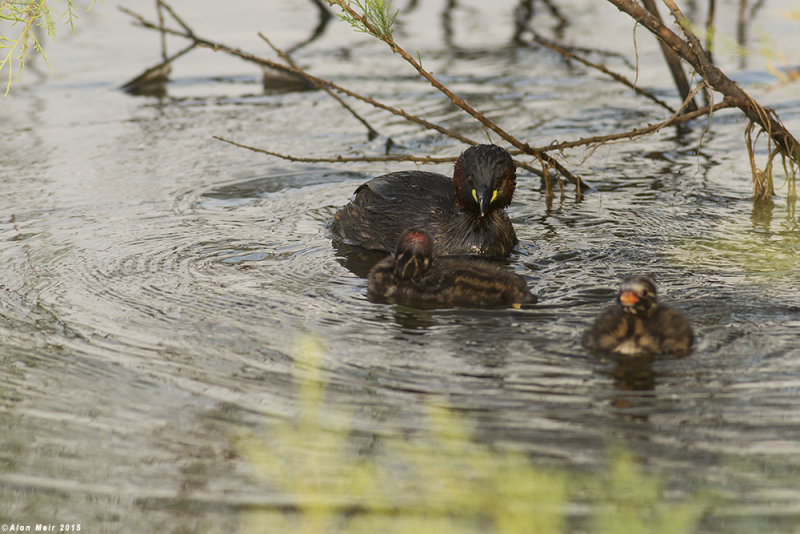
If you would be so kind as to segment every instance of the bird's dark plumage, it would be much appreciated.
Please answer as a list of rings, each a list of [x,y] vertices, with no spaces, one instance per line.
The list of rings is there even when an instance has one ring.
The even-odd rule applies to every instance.
[[[464,307],[498,307],[518,305],[536,301],[535,297],[531,294],[524,279],[496,264],[480,258],[459,256],[434,257],[431,237],[426,232],[411,229],[401,235],[394,254],[385,258],[373,267],[368,276],[368,297],[374,301],[396,303],[421,308]]]
[[[516,183],[515,165],[507,151],[495,145],[476,145],[465,150],[456,162],[452,179],[440,174],[420,171],[401,171],[377,177],[358,187],[352,200],[335,214],[332,226],[333,239],[341,239],[347,244],[389,252],[393,251],[400,235],[407,228],[423,228],[431,235],[435,255],[471,253],[495,256],[507,256],[518,241],[505,209],[511,201]]]
[[[647,277],[630,277],[622,283],[617,299],[616,305],[608,309],[597,318],[592,326],[584,333],[582,343],[587,349],[603,352],[610,352],[628,355],[661,354],[685,355],[690,351],[694,336],[690,324],[681,313],[657,301],[657,293],[654,283]]]

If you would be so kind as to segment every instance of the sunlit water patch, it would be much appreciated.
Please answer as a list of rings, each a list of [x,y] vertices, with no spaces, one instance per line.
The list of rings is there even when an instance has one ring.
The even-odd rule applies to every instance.
[[[799,268],[798,255],[800,251],[800,229],[795,211],[795,200],[777,200],[753,203],[749,202],[740,202],[733,206],[734,210],[712,227],[708,233],[677,244],[676,255],[678,259],[696,268],[710,268],[732,272],[740,272],[755,282],[760,281],[781,285],[781,281],[792,281],[797,279]],[[786,293],[791,294],[795,288],[789,286]]]

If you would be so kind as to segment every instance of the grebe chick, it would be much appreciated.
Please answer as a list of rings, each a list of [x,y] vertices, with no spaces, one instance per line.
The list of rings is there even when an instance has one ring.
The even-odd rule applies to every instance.
[[[433,257],[433,241],[426,232],[412,229],[403,233],[397,244],[394,254],[385,258],[375,265],[368,275],[368,297],[374,301],[401,304],[418,308],[466,307],[491,308],[509,306],[519,307],[522,303],[534,303],[536,299],[530,292],[524,279],[496,264],[480,258],[460,256],[449,256]]]
[[[656,286],[648,277],[637,276],[625,279],[620,288],[615,305],[601,314],[584,334],[582,340],[583,346],[591,350],[629,355],[658,354],[686,355],[690,351],[694,336],[690,324],[682,314],[671,307],[658,303]]]

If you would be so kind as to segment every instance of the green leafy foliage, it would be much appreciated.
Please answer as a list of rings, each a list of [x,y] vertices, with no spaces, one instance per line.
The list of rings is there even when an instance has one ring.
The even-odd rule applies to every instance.
[[[19,79],[27,60],[39,54],[49,64],[41,40],[41,34],[43,30],[50,39],[54,39],[57,20],[66,21],[73,31],[75,20],[78,18],[73,0],[65,0],[62,8],[55,10],[49,6],[47,0],[3,0],[0,4],[0,21],[4,22],[10,30],[8,34],[0,32],[0,74],[7,70],[4,96],[7,95],[13,82]]]
[[[392,0],[355,0],[351,1],[333,0],[332,4],[339,5],[343,10],[339,17],[350,24],[356,31],[369,34],[389,42],[393,42],[392,27],[399,11],[392,12]],[[354,6],[360,13],[353,12]]]

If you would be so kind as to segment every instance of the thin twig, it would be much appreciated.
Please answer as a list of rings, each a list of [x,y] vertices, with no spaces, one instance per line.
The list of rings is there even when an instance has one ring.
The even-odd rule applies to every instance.
[[[215,139],[238,147],[290,161],[296,162],[317,163],[374,162],[408,161],[423,164],[430,164],[454,162],[457,160],[457,156],[446,156],[442,157],[426,156],[417,156],[400,154],[377,156],[344,156],[338,155],[334,157],[309,157],[289,155],[247,145],[218,136],[211,136]],[[522,168],[541,177],[544,176],[543,171],[533,168],[530,164],[515,159],[514,162],[517,167]],[[583,187],[587,186],[584,182]]]
[[[177,14],[167,3],[161,0],[160,3],[170,14],[173,18],[186,32],[190,37],[194,38],[195,36],[193,31]]]
[[[162,32],[160,37],[161,42],[162,64],[166,64],[168,61],[167,43],[166,34]],[[158,19],[159,25],[163,27],[164,25],[164,21],[163,10],[161,4],[161,0],[156,0],[156,8]]]
[[[456,105],[513,146],[527,154],[542,158],[575,184],[579,178],[570,172],[556,160],[545,154],[541,154],[528,144],[521,141],[507,132],[498,125],[489,119],[480,111],[474,108],[440,82],[428,71],[423,68],[413,57],[394,41],[391,36],[381,32],[364,17],[343,0],[327,0],[332,5],[337,5],[354,19],[360,22],[369,33],[388,44],[393,51],[397,53],[434,87],[450,99]]]
[[[316,157],[308,157],[288,155],[259,148],[243,144],[218,136],[212,136],[214,139],[242,148],[255,152],[262,153],[282,159],[295,162],[316,163],[368,162],[410,161],[417,163],[447,163],[456,161],[458,157],[448,157],[418,156],[398,154],[394,155],[374,156],[356,156]]]
[[[531,32],[531,39],[538,44],[554,51],[560,54],[568,60],[574,59],[584,65],[597,70],[605,74],[615,80],[631,88],[634,92],[651,100],[672,113],[676,110],[647,90],[642,89],[622,75],[614,72],[605,67],[604,65],[592,62],[561,46],[544,39],[534,32]]]
[[[681,98],[685,99],[689,93],[690,87],[681,63],[680,58],[665,42],[659,41],[662,52],[669,68]],[[656,0],[641,0],[644,6],[652,15],[657,20],[661,22],[662,20],[657,7]],[[692,112],[697,110],[697,106],[692,98],[685,111]]]
[[[312,75],[302,69],[282,64],[250,54],[238,49],[197,36],[192,31],[185,28],[183,32],[167,28],[162,29],[166,33],[192,40],[196,45],[227,53],[247,61],[277,69],[303,77],[313,84],[329,88],[335,91],[364,102],[372,106],[389,112],[426,128],[440,133],[469,145],[475,145],[479,142],[447,128],[429,121],[400,109],[388,105],[369,97],[362,95],[328,80]],[[120,7],[119,9],[134,18],[141,27],[154,30],[160,30],[157,26],[140,15],[125,8]],[[541,177],[541,170],[523,162],[517,162],[518,166]],[[577,177],[573,178],[577,181],[581,179]]]
[[[380,135],[371,125],[328,86],[316,83],[301,74],[303,78],[311,82],[315,88],[324,90],[330,96],[367,128],[368,132],[368,139],[372,140]],[[267,37],[258,31],[258,36],[268,44],[278,56],[282,58],[288,65],[297,70],[303,72],[288,54],[275,46]]]
[[[315,76],[301,69],[292,67],[233,48],[226,45],[196,36],[196,35],[167,28],[163,30],[168,34],[193,40],[199,46],[226,53],[238,57],[243,60],[272,68],[303,77],[313,84],[331,88],[335,91],[364,102],[376,108],[384,110],[429,129],[433,130],[470,145],[478,144],[478,142],[449,129],[421,118],[405,111],[388,105],[339,85],[334,82]],[[147,29],[159,30],[158,27],[141,16],[121,6],[120,10],[135,18],[140,26]]]
[[[158,82],[163,83],[167,80],[168,67],[177,59],[186,54],[197,46],[193,41],[187,46],[171,56],[164,59],[161,63],[149,68],[131,80],[122,85],[121,88],[125,90],[131,91],[146,85]]]
[[[711,63],[695,35],[692,44],[682,39],[632,0],[607,0],[640,23],[673,49],[699,73],[710,87],[724,95],[725,99],[736,103],[746,116],[758,124],[766,131],[781,150],[797,164],[800,164],[800,144],[785,127],[774,112],[760,105],[717,67]],[[678,21],[685,33],[693,35],[685,26],[686,19],[672,0],[664,0]]]
[[[681,115],[678,112],[667,120],[653,124],[649,124],[643,128],[636,128],[623,132],[612,134],[578,139],[578,140],[559,143],[555,143],[546,146],[536,147],[537,150],[542,152],[556,150],[561,150],[583,146],[590,146],[613,142],[625,139],[632,139],[645,136],[656,132],[667,127],[673,126],[687,122],[723,109],[737,107],[738,104],[734,101],[729,99],[724,99],[723,101],[711,106],[705,106],[693,112],[689,112]]]

